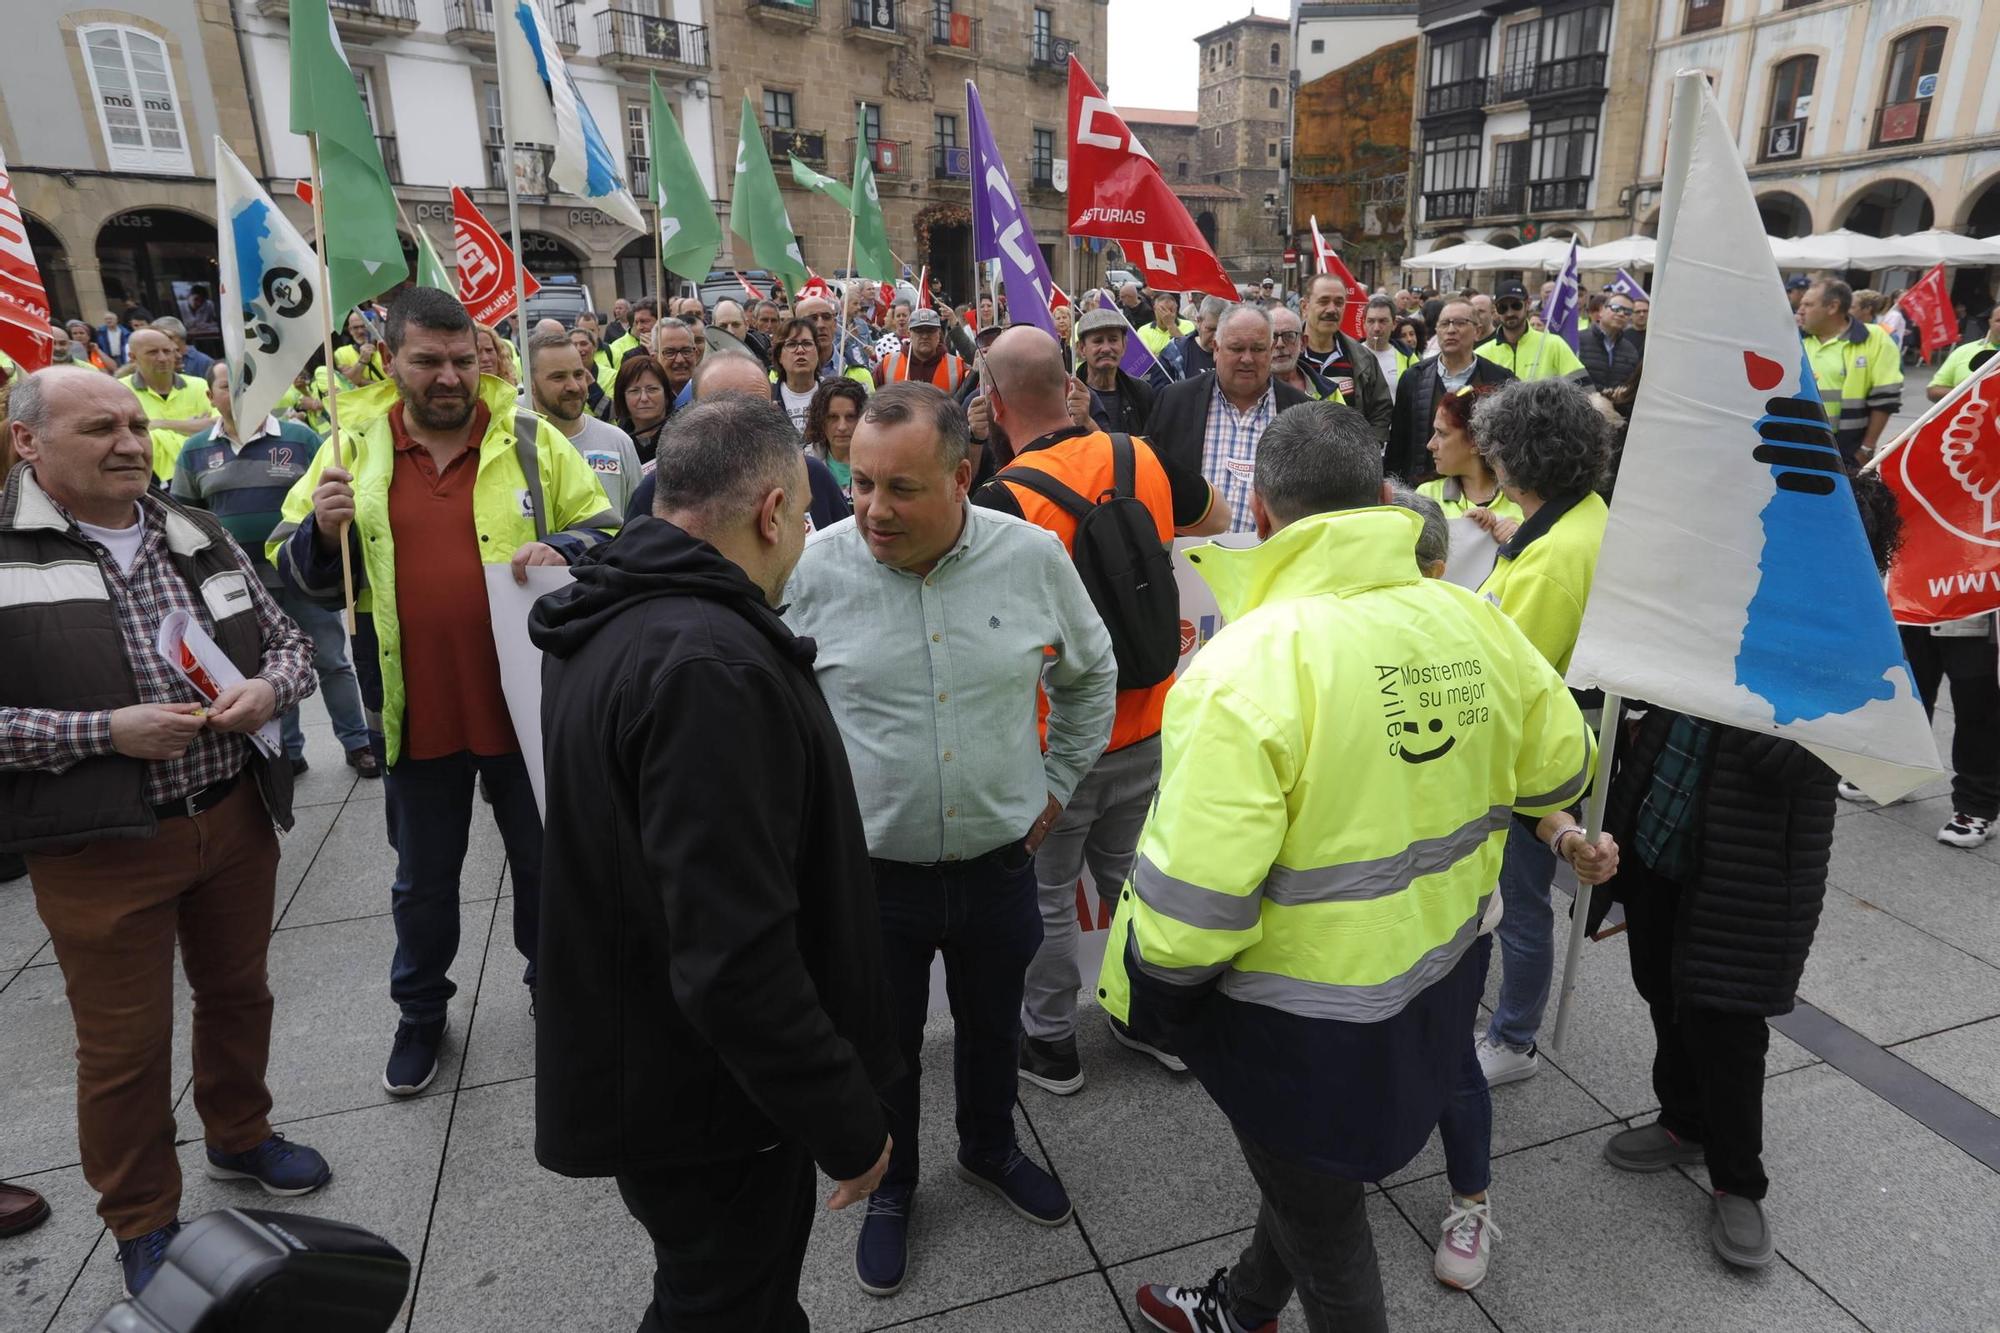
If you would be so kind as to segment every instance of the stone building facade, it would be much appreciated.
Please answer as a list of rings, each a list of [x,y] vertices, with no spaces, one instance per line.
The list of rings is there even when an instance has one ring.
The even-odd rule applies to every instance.
[[[1193,170],[1196,182],[1225,189],[1237,198],[1206,210],[1189,200],[1199,226],[1205,213],[1212,217],[1211,239],[1219,259],[1239,282],[1252,282],[1281,272],[1288,229],[1283,200],[1290,118],[1291,29],[1289,20],[1252,14],[1196,37],[1199,66],[1198,132]]]

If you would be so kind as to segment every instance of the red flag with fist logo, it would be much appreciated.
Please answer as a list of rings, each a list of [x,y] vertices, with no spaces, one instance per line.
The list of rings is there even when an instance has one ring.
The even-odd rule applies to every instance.
[[[1951,347],[1957,340],[1951,300],[1944,278],[1944,265],[1940,262],[1905,292],[1898,304],[1920,331],[1922,353],[1927,359],[1935,349]]]
[[[1882,477],[1896,495],[1905,537],[1890,570],[1886,588],[1892,612],[1899,624],[1932,625],[2000,609],[2000,373],[2000,356],[1995,356],[1923,422],[1908,443],[1890,453],[1881,464]]]
[[[4,157],[0,155],[0,351],[29,373],[50,365],[53,343],[47,294],[25,230],[25,221],[15,199]]]
[[[1201,290],[1234,301],[1239,294],[1180,199],[1173,193],[1151,157],[1073,55],[1070,60],[1068,94],[1068,230],[1071,235],[1118,240],[1129,264],[1138,269],[1147,287],[1164,291]]]

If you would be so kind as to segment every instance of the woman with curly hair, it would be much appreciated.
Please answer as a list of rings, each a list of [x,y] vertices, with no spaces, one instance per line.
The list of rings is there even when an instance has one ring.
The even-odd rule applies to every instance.
[[[866,390],[853,379],[840,378],[821,382],[808,405],[804,427],[803,442],[808,451],[825,462],[851,504],[851,472],[847,451],[867,400]]]
[[[630,435],[643,465],[650,466],[655,459],[659,436],[670,414],[671,395],[665,370],[650,353],[635,350],[627,353],[620,364],[612,392],[613,423]]]
[[[1509,616],[1559,673],[1567,670],[1593,579],[1609,508],[1595,490],[1607,466],[1611,426],[1586,389],[1564,379],[1511,382],[1477,403],[1470,416],[1474,442],[1508,498],[1518,505],[1523,517],[1478,592]],[[1501,949],[1502,984],[1489,1028],[1479,1041],[1478,1057],[1492,1087],[1530,1077],[1540,1069],[1536,1041],[1550,992],[1554,953],[1551,885],[1557,856],[1517,819],[1509,830],[1499,885],[1504,911],[1498,934]]]

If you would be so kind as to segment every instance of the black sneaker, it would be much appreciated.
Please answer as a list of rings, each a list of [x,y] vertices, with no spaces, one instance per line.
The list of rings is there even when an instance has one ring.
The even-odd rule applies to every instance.
[[[1024,1035],[1021,1040],[1019,1056],[1019,1073],[1021,1078],[1053,1094],[1065,1096],[1073,1094],[1083,1086],[1084,1080],[1073,1036],[1046,1041]]]
[[[1129,1026],[1108,1014],[1107,1019],[1113,1037],[1121,1044],[1132,1050],[1148,1055],[1172,1072],[1183,1073],[1187,1070],[1186,1064],[1162,1042],[1148,1041],[1137,1036]]]
[[[411,1096],[424,1090],[437,1075],[440,1048],[447,1023],[443,1018],[431,1022],[415,1023],[406,1019],[399,1021],[383,1080],[385,1090],[396,1096]]]
[[[310,767],[309,762],[302,756],[290,758],[289,764],[294,777],[302,775],[308,771]]]
[[[962,1179],[995,1195],[1026,1219],[1044,1226],[1059,1226],[1068,1221],[1072,1213],[1072,1205],[1063,1187],[1054,1177],[1030,1159],[1017,1146],[1009,1149],[999,1160],[985,1161],[972,1158],[960,1149],[956,1169]]]
[[[127,1241],[118,1242],[116,1249],[128,1295],[138,1297],[156,1274],[171,1243],[183,1226],[178,1220],[166,1226]]]

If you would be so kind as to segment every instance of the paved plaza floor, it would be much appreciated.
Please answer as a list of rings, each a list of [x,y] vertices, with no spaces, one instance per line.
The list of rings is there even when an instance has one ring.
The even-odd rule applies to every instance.
[[[1765,1102],[1777,1263],[1753,1276],[1727,1269],[1709,1250],[1704,1173],[1621,1176],[1598,1156],[1611,1133],[1651,1118],[1650,1025],[1632,987],[1620,938],[1586,948],[1572,1041],[1533,1079],[1495,1092],[1493,1213],[1503,1234],[1490,1278],[1472,1295],[1440,1288],[1429,1265],[1447,1195],[1437,1143],[1368,1196],[1394,1328],[1409,1330],[1728,1332],[2000,1331],[2000,843],[1963,853],[1933,840],[1950,806],[1941,782],[1886,810],[1842,805],[1826,907],[1795,1014],[1772,1039]],[[425,1095],[399,1102],[379,1087],[395,1013],[388,999],[390,853],[383,838],[381,784],[352,780],[315,701],[306,710],[314,770],[300,781],[298,827],[285,839],[269,967],[277,1004],[270,1078],[283,1131],[326,1152],[336,1176],[317,1196],[284,1201],[199,1176],[200,1130],[188,1100],[187,998],[178,993],[175,1061],[186,1217],[235,1203],[339,1217],[377,1230],[412,1258],[413,1285],[401,1327],[418,1333],[625,1332],[635,1327],[650,1284],[650,1250],[608,1181],[574,1181],[543,1172],[532,1159],[533,1042],[499,838],[481,806],[463,879],[463,933],[445,1065]],[[1061,1229],[1030,1226],[951,1175],[949,1029],[935,1022],[926,1057],[925,1182],[916,1199],[911,1280],[898,1297],[876,1301],[857,1290],[850,1263],[858,1216],[826,1214],[816,1226],[803,1295],[817,1330],[1053,1330],[1100,1333],[1139,1327],[1130,1295],[1143,1280],[1200,1281],[1235,1257],[1254,1219],[1255,1194],[1224,1122],[1198,1085],[1114,1046],[1092,1008],[1079,1038],[1089,1082],[1070,1099],[1022,1087],[1021,1142],[1070,1189],[1077,1216]],[[0,1243],[0,1331],[79,1333],[121,1292],[117,1265],[77,1161],[71,1029],[60,978],[24,879],[0,886],[0,1175],[43,1191],[56,1213],[40,1230]]]

